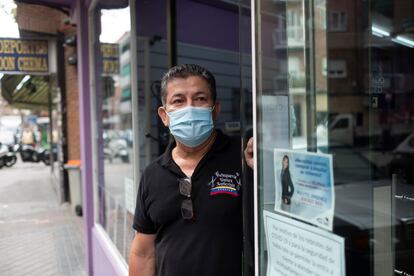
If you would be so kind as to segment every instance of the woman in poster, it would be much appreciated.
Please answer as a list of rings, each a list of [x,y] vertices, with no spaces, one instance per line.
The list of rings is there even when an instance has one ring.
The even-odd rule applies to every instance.
[[[294,192],[294,187],[292,182],[290,173],[289,168],[289,157],[286,155],[284,155],[282,161],[281,179],[282,191],[282,203],[286,205],[290,205],[291,203],[291,198]]]

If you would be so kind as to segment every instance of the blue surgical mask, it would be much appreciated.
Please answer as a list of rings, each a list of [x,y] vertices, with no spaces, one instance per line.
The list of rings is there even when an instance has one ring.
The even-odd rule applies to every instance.
[[[213,130],[214,125],[212,118],[212,112],[213,108],[207,107],[199,107],[187,106],[187,107],[170,112],[167,113],[170,119],[169,129],[172,135],[181,143],[188,147],[196,147],[200,145],[207,140],[210,136]]]

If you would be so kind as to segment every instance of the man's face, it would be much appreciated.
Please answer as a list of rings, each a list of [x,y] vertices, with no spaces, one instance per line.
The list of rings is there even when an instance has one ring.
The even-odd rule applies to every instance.
[[[213,119],[217,118],[220,111],[220,107],[218,103],[213,101],[212,95],[207,82],[203,78],[196,76],[190,76],[186,78],[177,78],[169,81],[166,87],[166,94],[165,105],[158,109],[158,113],[165,126],[169,126],[169,118],[165,112],[171,112],[188,106],[201,107],[214,107],[213,114]]]

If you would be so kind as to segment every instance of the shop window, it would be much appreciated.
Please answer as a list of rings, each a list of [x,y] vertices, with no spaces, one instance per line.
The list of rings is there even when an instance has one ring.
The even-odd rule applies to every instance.
[[[95,116],[94,127],[97,143],[98,161],[94,164],[96,171],[97,200],[95,199],[97,212],[96,222],[102,226],[115,248],[126,261],[129,252],[129,248],[134,232],[131,227],[136,195],[134,191],[133,154],[134,143],[132,138],[131,77],[130,29],[131,28],[129,7],[124,2],[111,5],[112,9],[102,9],[99,0],[96,7],[99,11],[94,21],[95,28],[100,29],[100,35],[94,43],[99,44],[101,49],[95,53],[95,67],[96,73],[93,77],[94,87]]]

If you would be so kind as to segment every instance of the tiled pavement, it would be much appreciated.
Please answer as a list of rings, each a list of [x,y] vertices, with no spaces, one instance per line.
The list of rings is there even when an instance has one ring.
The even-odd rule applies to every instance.
[[[51,169],[43,164],[25,163],[18,162],[14,167],[0,169],[0,276],[40,275],[44,276],[53,275],[72,276],[85,275],[84,262],[84,253],[82,219],[76,216],[69,204],[59,204],[52,182]]]

